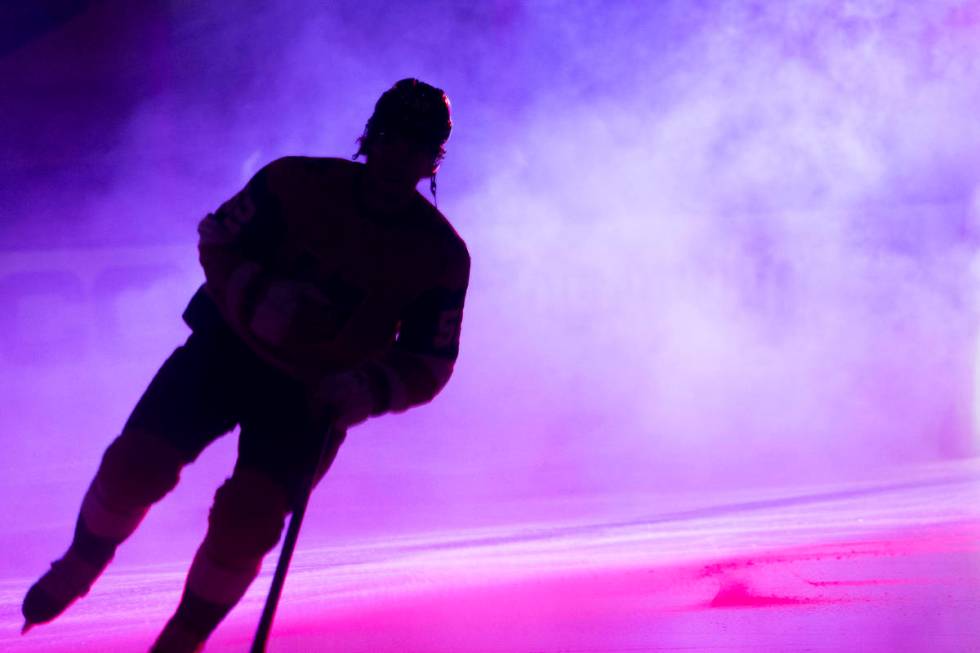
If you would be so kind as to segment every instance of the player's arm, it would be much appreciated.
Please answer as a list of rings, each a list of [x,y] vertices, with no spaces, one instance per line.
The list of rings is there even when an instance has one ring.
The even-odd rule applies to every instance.
[[[365,365],[365,370],[379,389],[372,414],[403,411],[411,407],[429,402],[442,390],[452,375],[459,350],[462,317],[466,285],[455,287],[436,287],[421,295],[405,313],[396,342],[382,357]]]
[[[342,428],[369,418],[391,412],[397,413],[431,401],[445,386],[452,375],[459,351],[462,317],[469,276],[469,259],[467,254],[449,280],[422,293],[402,312],[399,332],[392,346],[383,354],[364,363],[354,370],[323,379],[318,404],[341,414],[338,420]]]
[[[235,331],[256,337],[267,343],[279,345],[285,340],[295,313],[303,302],[311,300],[317,291],[309,283],[288,279],[274,273],[268,266],[270,256],[285,235],[286,225],[274,187],[288,165],[288,160],[280,159],[269,164],[256,173],[241,191],[203,219],[198,225],[200,261],[205,273],[206,289],[224,318]]]

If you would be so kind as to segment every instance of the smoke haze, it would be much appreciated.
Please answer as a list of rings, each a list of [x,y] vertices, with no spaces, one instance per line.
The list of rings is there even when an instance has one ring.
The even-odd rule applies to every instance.
[[[320,515],[308,529],[322,536],[544,517],[555,504],[573,499],[601,513],[607,497],[640,493],[650,512],[674,509],[677,494],[854,481],[907,465],[973,455],[976,340],[976,240],[979,211],[980,2],[542,2],[132,3],[48,2],[47,19],[20,17],[24,35],[0,48],[4,178],[0,196],[5,345],[3,363],[4,496],[25,497],[2,507],[14,566],[37,563],[28,536],[64,537],[100,455],[167,354],[187,336],[178,315],[203,277],[196,263],[195,225],[268,161],[286,154],[349,157],[379,94],[401,77],[417,77],[448,91],[455,124],[439,179],[439,206],[470,246],[473,268],[456,375],[432,405],[353,429],[316,498]],[[185,473],[185,485],[159,507],[158,528],[204,513],[235,452],[229,436]],[[132,549],[146,555],[182,555],[146,536]],[[203,532],[187,535],[190,552]]]

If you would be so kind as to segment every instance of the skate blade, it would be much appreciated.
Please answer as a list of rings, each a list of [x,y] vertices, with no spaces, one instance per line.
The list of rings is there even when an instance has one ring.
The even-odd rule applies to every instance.
[[[27,621],[29,622],[25,622],[23,626],[21,631],[21,635],[24,635],[37,625],[37,624]]]

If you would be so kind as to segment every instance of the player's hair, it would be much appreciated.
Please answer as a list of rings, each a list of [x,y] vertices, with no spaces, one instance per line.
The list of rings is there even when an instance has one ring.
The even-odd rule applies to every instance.
[[[392,136],[404,137],[430,150],[434,156],[430,182],[430,188],[434,201],[436,197],[436,172],[446,152],[444,145],[448,139],[452,128],[449,99],[444,91],[414,78],[406,78],[397,82],[379,98],[362,134],[357,140],[359,148],[352,158],[356,159],[367,154],[371,146],[380,139]]]

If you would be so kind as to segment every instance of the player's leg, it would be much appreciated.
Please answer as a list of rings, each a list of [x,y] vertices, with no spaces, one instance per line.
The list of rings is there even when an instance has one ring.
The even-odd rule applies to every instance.
[[[272,376],[273,382],[259,385],[264,401],[257,399],[249,405],[256,408],[243,417],[238,460],[233,474],[218,491],[210,514],[207,534],[192,563],[179,606],[158,640],[154,652],[192,651],[205,640],[241,598],[259,572],[263,558],[279,541],[287,515],[303,485],[303,479],[317,460],[318,440],[300,389],[290,381]],[[316,476],[321,479],[343,441],[341,436],[328,452]]]
[[[112,558],[118,545],[134,531],[152,505],[175,487],[182,467],[195,459],[207,444],[233,427],[236,421],[235,374],[226,351],[213,340],[194,334],[164,362],[137,404],[119,436],[106,448],[97,472],[84,497],[69,550],[28,591],[23,604],[23,612],[28,624],[44,623],[56,617],[78,597],[84,595]]]
[[[152,650],[167,653],[196,650],[206,639],[243,595],[260,570],[262,557],[278,543],[289,508],[287,490],[261,470],[237,466],[234,472],[217,491],[209,516],[207,533],[192,562],[178,608],[167,624]]]

